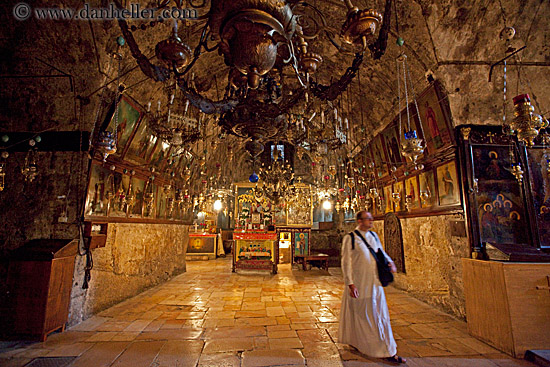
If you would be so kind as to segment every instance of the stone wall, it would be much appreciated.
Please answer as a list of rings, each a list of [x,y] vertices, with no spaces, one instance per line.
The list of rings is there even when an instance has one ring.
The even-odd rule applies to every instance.
[[[107,308],[139,293],[150,287],[157,285],[186,270],[185,257],[189,239],[188,236],[189,226],[173,224],[145,224],[111,223],[108,227],[107,243],[105,247],[92,250],[93,260],[93,269],[91,273],[91,279],[88,290],[82,289],[86,257],[77,257],[69,314],[69,325],[73,325]]]

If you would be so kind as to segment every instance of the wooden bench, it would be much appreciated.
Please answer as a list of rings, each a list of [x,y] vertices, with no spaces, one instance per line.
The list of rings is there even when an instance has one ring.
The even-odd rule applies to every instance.
[[[330,256],[326,254],[312,254],[310,255],[295,255],[295,259],[296,263],[301,263],[304,271],[308,270],[307,269],[307,264],[318,267],[319,269],[323,269],[328,271],[328,263]]]

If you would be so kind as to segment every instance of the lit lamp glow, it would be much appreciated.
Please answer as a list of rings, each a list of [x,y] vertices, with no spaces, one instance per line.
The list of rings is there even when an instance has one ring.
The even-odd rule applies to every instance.
[[[324,210],[330,210],[332,209],[332,205],[330,201],[330,200],[326,199],[328,200],[323,201],[322,206]]]
[[[217,212],[221,211],[223,207],[222,201],[219,199],[218,199],[214,202],[213,207],[216,212]]]

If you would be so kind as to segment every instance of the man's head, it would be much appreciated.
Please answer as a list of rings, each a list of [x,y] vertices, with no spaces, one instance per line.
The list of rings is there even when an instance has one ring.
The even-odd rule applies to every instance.
[[[367,211],[361,211],[357,213],[356,217],[358,225],[360,230],[365,231],[370,230],[373,226],[373,217],[371,213]]]

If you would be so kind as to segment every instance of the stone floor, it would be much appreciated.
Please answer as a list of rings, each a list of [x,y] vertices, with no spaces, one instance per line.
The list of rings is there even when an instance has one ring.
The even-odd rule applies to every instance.
[[[316,269],[304,271],[282,264],[277,275],[260,272],[247,272],[231,273],[230,259],[188,262],[188,271],[172,280],[113,307],[64,332],[50,335],[45,343],[15,343],[0,349],[0,367],[17,367],[26,365],[35,358],[74,357],[71,364],[63,363],[55,366],[88,367],[156,367],[219,366],[230,367],[291,366],[326,367],[369,367],[391,365],[379,359],[366,357],[348,346],[337,343],[338,318],[342,288],[341,272],[339,268],[330,268],[329,273]],[[534,366],[527,361],[514,359],[468,335],[466,324],[388,286],[387,295],[394,333],[398,346],[398,353],[408,359],[407,366]]]

